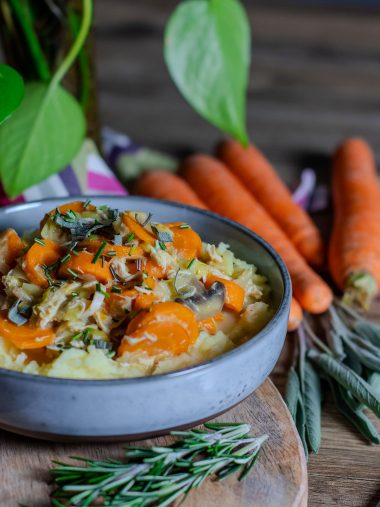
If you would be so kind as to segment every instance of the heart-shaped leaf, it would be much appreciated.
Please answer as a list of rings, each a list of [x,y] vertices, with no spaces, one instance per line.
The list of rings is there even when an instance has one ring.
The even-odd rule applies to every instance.
[[[24,95],[24,83],[22,77],[11,67],[4,64],[0,64],[0,124],[5,120],[19,107]]]
[[[81,108],[74,98],[59,85],[53,87],[40,83],[34,83],[26,85],[25,97],[19,108],[8,121],[0,126],[0,171],[4,188],[7,194],[12,198],[17,196],[24,190],[64,168],[74,157],[80,147],[85,131],[85,121]]]
[[[245,145],[249,143],[245,125],[246,95],[250,57],[250,30],[246,14],[237,0],[188,0],[180,4],[175,10],[168,22],[165,33],[164,55],[169,71],[177,86],[186,99],[198,113],[213,124]]]

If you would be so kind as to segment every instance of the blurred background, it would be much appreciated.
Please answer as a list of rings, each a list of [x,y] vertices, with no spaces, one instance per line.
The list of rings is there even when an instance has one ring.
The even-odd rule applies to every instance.
[[[308,165],[316,169],[323,180],[328,174],[328,156],[342,137],[352,135],[365,136],[380,157],[380,0],[272,1],[246,0],[245,4],[250,18],[252,34],[252,60],[248,102],[248,125],[251,138],[268,156],[288,183],[293,182],[299,170]],[[172,0],[96,0],[96,45],[98,85],[102,122],[126,133],[139,143],[162,150],[180,154],[193,150],[211,151],[220,134],[194,113],[179,94],[170,78],[163,61],[162,50],[164,24],[178,1]]]

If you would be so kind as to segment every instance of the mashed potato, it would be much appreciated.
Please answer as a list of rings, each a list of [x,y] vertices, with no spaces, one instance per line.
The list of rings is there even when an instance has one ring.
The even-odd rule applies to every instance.
[[[21,240],[13,230],[5,231],[0,239],[0,257],[6,260],[1,266],[3,290],[1,296],[0,335],[0,367],[43,376],[89,379],[103,379],[147,376],[180,369],[203,362],[234,348],[261,330],[272,316],[269,284],[254,266],[236,258],[227,244],[213,245],[203,242],[187,223],[157,224],[146,213],[126,211],[122,213],[103,207],[97,208],[77,202],[71,203],[51,212],[42,220],[40,229]]]

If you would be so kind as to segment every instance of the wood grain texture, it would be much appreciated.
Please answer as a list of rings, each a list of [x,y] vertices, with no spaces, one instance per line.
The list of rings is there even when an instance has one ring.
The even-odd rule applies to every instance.
[[[260,456],[254,471],[246,480],[240,483],[232,477],[222,482],[209,481],[190,495],[186,503],[187,507],[307,507],[307,471],[301,442],[288,412],[279,393],[271,381],[267,380],[256,392],[236,407],[217,419],[224,421],[243,421],[252,424],[252,432],[257,435],[268,434],[269,438],[263,446]],[[1,507],[13,507],[22,502],[30,507],[47,507],[49,490],[47,483],[48,477],[47,471],[51,465],[52,460],[66,460],[69,455],[84,456],[97,459],[109,457],[116,459],[122,458],[122,444],[108,444],[78,445],[50,443],[25,438],[1,431],[0,436],[0,466],[1,474],[0,503]],[[153,440],[145,441],[143,445],[164,445],[171,442],[171,437],[163,437]]]
[[[353,9],[334,7],[327,1],[321,7],[310,6],[311,2],[264,0],[246,0],[252,28],[252,61],[248,102],[248,124],[250,136],[269,157],[288,184],[294,184],[301,169],[311,167],[317,170],[320,182],[330,179],[330,153],[344,136],[358,135],[367,138],[380,159],[380,45],[379,41],[380,9]],[[98,71],[103,122],[126,132],[138,142],[173,153],[186,153],[190,151],[211,151],[220,134],[195,114],[177,92],[166,71],[162,56],[162,37],[165,20],[176,4],[177,0],[97,0],[97,31]],[[309,506],[375,507],[380,498],[380,448],[367,445],[336,411],[328,398],[323,411],[323,434],[322,447],[318,456],[311,456],[309,463]],[[285,351],[274,379],[281,388],[285,382],[283,364],[289,354]],[[329,228],[329,214],[320,213],[315,218],[327,237]],[[375,307],[375,315],[380,316],[380,302]]]

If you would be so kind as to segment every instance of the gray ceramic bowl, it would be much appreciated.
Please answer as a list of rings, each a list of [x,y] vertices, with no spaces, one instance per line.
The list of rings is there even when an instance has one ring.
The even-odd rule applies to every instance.
[[[21,373],[0,368],[0,427],[10,431],[35,437],[53,440],[83,440],[132,439],[166,432],[174,428],[190,426],[210,418],[225,411],[245,398],[259,386],[271,372],[280,354],[286,333],[291,297],[291,284],[287,270],[282,260],[266,242],[242,226],[212,213],[181,205],[139,197],[116,198],[97,197],[92,200],[96,204],[107,204],[113,208],[151,211],[157,221],[185,221],[192,225],[204,240],[212,243],[227,242],[238,256],[257,265],[260,271],[268,277],[273,291],[274,317],[259,334],[241,346],[219,357],[199,365],[171,373],[134,379],[100,380],[76,380],[52,378]],[[67,199],[51,199],[43,201],[17,205],[0,209],[0,230],[9,227],[22,231],[35,228],[44,213],[67,201]]]

